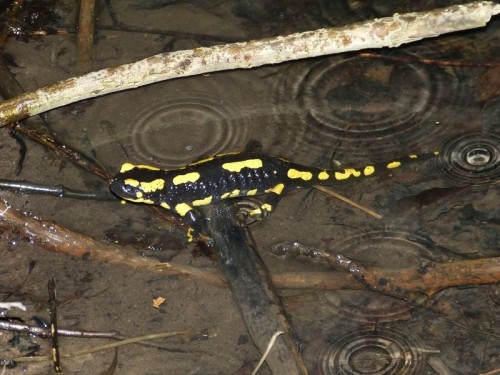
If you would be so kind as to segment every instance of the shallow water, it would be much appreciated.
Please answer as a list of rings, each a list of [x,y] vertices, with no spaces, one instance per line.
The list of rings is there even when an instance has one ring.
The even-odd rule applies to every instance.
[[[394,269],[499,255],[500,106],[498,68],[473,67],[361,58],[355,52],[247,70],[240,70],[174,80],[90,100],[46,113],[54,137],[91,157],[113,174],[124,161],[172,169],[217,153],[244,148],[249,140],[259,140],[264,152],[307,165],[328,167],[332,164],[357,166],[440,149],[437,159],[405,166],[372,179],[341,186],[334,190],[384,215],[379,221],[318,191],[305,190],[289,193],[271,216],[251,231],[270,273],[331,271],[323,264],[296,257],[277,258],[268,251],[274,244],[296,242],[343,255],[367,267]],[[194,278],[153,273],[137,268],[81,260],[49,252],[11,233],[3,233],[0,248],[0,293],[10,301],[22,301],[30,309],[25,313],[10,311],[11,316],[48,318],[46,282],[52,275],[58,280],[59,327],[90,330],[116,330],[127,337],[167,331],[210,329],[209,340],[159,340],[162,349],[133,345],[119,348],[116,374],[245,374],[245,367],[261,357],[251,340],[228,289],[215,287]],[[438,361],[453,374],[474,374],[500,367],[499,313],[500,293],[497,284],[446,289],[435,295],[432,307],[411,309],[402,301],[365,290],[280,290],[282,301],[299,340],[310,374],[435,374]],[[455,2],[363,2],[343,1],[285,2],[131,1],[106,1],[98,5],[94,69],[126,63],[163,52],[258,38],[349,23],[399,12],[430,9]],[[193,255],[182,231],[156,218],[147,207],[110,201],[83,201],[2,191],[0,196],[16,208],[53,221],[99,240],[119,243],[131,257],[151,256],[164,260],[175,254],[178,263],[202,268],[217,269],[211,260]],[[10,68],[26,91],[73,76],[75,53],[73,34],[34,37],[27,43],[11,38],[5,48],[17,65]],[[107,184],[30,141],[22,174],[14,177],[18,148],[4,129],[1,146],[4,156],[0,161],[4,178],[67,186],[82,190],[107,189]],[[497,16],[486,28],[443,36],[382,52],[387,56],[481,62],[499,61],[500,22]],[[63,360],[63,368],[70,374],[95,374],[105,370],[114,358],[112,350]],[[68,1],[60,3],[58,27],[74,30],[77,6]],[[63,353],[103,344],[104,340],[64,338],[59,339]],[[0,336],[2,358],[28,353],[27,347],[7,342],[13,334],[3,331]],[[51,364],[20,364],[9,373],[49,373]],[[39,346],[36,355],[49,354],[51,344],[47,339],[31,338]],[[162,295],[167,301],[158,308],[152,307],[152,300]]]

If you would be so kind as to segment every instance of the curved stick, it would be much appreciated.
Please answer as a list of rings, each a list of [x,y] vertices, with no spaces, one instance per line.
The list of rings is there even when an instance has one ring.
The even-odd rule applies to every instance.
[[[500,12],[500,4],[486,1],[479,1],[469,4],[452,6],[432,11],[398,14],[391,17],[372,20],[337,28],[322,29],[261,40],[192,49],[160,54],[132,63],[93,72],[53,84],[0,103],[0,126],[59,107],[82,100],[170,79],[232,69],[249,68],[270,64],[369,48],[394,47],[425,38],[451,32],[484,26],[492,17]]]

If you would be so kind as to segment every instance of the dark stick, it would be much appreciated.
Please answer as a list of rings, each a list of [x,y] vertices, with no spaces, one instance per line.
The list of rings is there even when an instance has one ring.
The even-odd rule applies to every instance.
[[[60,153],[79,166],[107,180],[111,179],[111,175],[95,162],[80,153],[48,136],[45,135],[34,129],[26,127],[19,123],[18,123],[12,128],[36,142],[45,146],[52,150]]]
[[[256,251],[255,245],[248,231],[240,226],[236,221],[227,202],[222,202],[218,204],[206,207],[207,219],[207,231],[213,240],[214,248],[219,266],[228,280],[234,298],[238,306],[254,344],[264,353],[271,337],[278,331],[283,331],[285,334],[278,337],[267,358],[266,362],[273,374],[302,375],[308,373],[301,357],[290,326],[285,315],[284,310],[271,282],[267,269]]]
[[[92,67],[92,56],[94,43],[95,23],[95,0],[81,0],[80,2],[79,23],[77,37],[77,58],[76,69],[78,74],[82,74],[91,71]]]
[[[113,200],[117,199],[107,190],[87,191],[74,190],[61,185],[49,185],[27,182],[25,181],[9,180],[0,179],[0,189],[12,190],[24,193],[51,195],[68,198],[79,199],[106,200]]]
[[[11,128],[10,130],[9,128],[9,134],[17,143],[19,147],[19,157],[16,168],[15,175],[18,176],[22,170],[23,165],[25,158],[27,150],[26,145],[23,139],[19,134],[18,132]]]
[[[56,287],[56,281],[54,276],[49,279],[48,286],[49,300],[50,318],[51,340],[51,345],[52,355],[54,370],[57,373],[61,373],[62,371],[60,364],[60,356],[58,344],[57,318],[57,310]]]

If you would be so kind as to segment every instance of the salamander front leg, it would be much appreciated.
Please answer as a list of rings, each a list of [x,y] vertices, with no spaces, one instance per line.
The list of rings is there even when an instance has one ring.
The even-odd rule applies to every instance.
[[[175,205],[175,211],[186,221],[189,226],[188,233],[187,231],[188,242],[192,242],[196,239],[208,240],[210,238],[205,234],[206,232],[204,226],[204,218],[202,213],[185,203]]]

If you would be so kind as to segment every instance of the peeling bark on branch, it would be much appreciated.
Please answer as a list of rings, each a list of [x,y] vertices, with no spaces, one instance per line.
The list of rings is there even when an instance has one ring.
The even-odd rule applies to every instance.
[[[500,5],[486,1],[479,1],[470,4],[453,6],[427,12],[396,14],[392,17],[383,18],[359,23],[339,28],[322,29],[261,40],[159,54],[139,61],[90,73],[79,77],[71,78],[0,103],[0,126],[59,107],[82,100],[170,79],[218,71],[252,67],[369,48],[395,47],[421,39],[461,30],[482,27],[495,15],[500,13]]]

